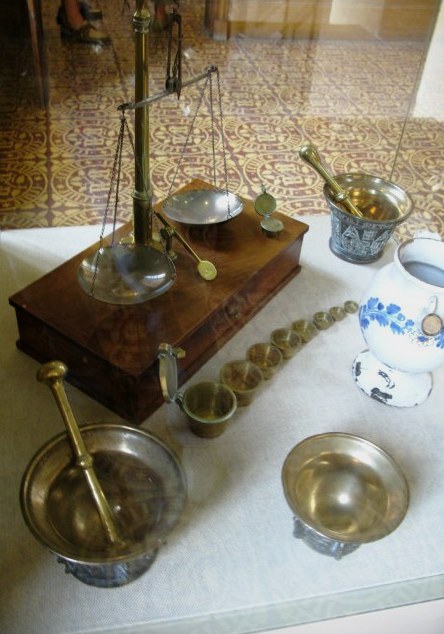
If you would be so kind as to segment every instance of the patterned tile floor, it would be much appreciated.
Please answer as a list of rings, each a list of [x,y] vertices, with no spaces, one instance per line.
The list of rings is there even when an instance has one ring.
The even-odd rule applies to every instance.
[[[438,20],[432,41],[265,40],[238,38],[224,42],[211,40],[204,32],[204,0],[181,0],[184,27],[184,79],[200,73],[211,63],[219,67],[226,157],[230,190],[253,199],[261,190],[261,183],[277,198],[279,210],[290,215],[327,213],[320,177],[299,158],[298,149],[305,140],[314,143],[333,172],[364,171],[391,179],[406,189],[415,201],[415,212],[398,230],[404,235],[423,227],[444,233],[444,95],[437,73],[428,81],[431,52],[444,48],[443,19]],[[133,1],[103,0],[103,26],[112,36],[112,44],[101,48],[62,41],[55,20],[59,0],[45,0],[42,7],[48,68],[49,104],[45,112],[37,103],[29,42],[7,40],[0,62],[0,227],[23,228],[101,223],[107,202],[120,122],[117,105],[133,99],[134,73]],[[150,106],[150,168],[155,202],[195,177],[213,180],[211,128],[207,91],[198,110],[203,81],[184,90],[179,101],[171,96]],[[150,94],[163,90],[166,59],[165,33],[150,35]],[[117,218],[128,221],[132,213],[133,162],[130,142],[125,143]],[[222,186],[224,181],[224,162],[217,98],[215,102],[216,180]],[[433,90],[424,108],[424,87]],[[185,148],[185,142],[194,116],[196,120]],[[128,113],[129,128],[133,128],[132,113]]]

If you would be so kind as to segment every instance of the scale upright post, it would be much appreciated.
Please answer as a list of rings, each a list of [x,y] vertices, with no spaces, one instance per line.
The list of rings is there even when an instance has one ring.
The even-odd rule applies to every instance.
[[[133,220],[134,240],[136,244],[147,245],[152,244],[152,193],[150,177],[149,146],[149,107],[135,108],[135,186],[133,194]],[[148,35],[151,22],[151,16],[144,0],[137,0],[135,13],[133,17],[135,36],[135,103],[148,99],[149,93]]]
[[[133,196],[133,234],[134,240],[131,244],[114,242],[109,246],[100,245],[98,250],[87,255],[80,265],[78,272],[78,281],[83,290],[95,298],[109,304],[128,305],[142,303],[166,292],[174,283],[176,275],[174,266],[171,260],[158,244],[154,244],[152,229],[153,212],[152,207],[152,193],[149,170],[149,116],[148,107],[139,107],[135,113],[135,139],[134,143],[135,165],[135,180]],[[148,100],[148,35],[151,19],[150,14],[145,5],[145,0],[137,0],[136,12],[133,17],[136,44],[135,49],[135,96],[137,101]]]

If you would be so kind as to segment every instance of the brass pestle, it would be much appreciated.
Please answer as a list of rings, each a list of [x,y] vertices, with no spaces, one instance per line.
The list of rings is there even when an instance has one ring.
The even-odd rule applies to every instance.
[[[355,206],[345,190],[340,187],[340,186],[331,174],[322,163],[320,156],[316,147],[312,144],[305,144],[300,147],[299,154],[301,158],[315,169],[325,181],[328,185],[333,195],[335,201],[342,204],[346,210],[355,216],[362,218],[364,218],[364,214]]]
[[[82,469],[99,514],[101,522],[107,538],[110,543],[116,545],[123,545],[123,541],[119,535],[112,512],[98,479],[93,464],[93,457],[87,451],[80,431],[71,408],[63,384],[63,380],[68,370],[66,365],[60,361],[51,361],[41,366],[37,373],[37,380],[47,384],[51,389],[65,424],[77,465]]]

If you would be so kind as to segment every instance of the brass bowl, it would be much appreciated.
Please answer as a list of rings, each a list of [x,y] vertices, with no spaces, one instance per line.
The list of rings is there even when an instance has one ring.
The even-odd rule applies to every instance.
[[[294,447],[287,456],[282,469],[282,481],[287,502],[298,519],[322,538],[338,543],[357,546],[361,544],[378,540],[395,530],[405,516],[409,501],[409,493],[406,478],[398,465],[386,452],[368,440],[352,435],[338,432],[311,436]]]
[[[20,499],[23,516],[30,530],[40,543],[56,555],[78,579],[90,585],[112,587],[128,583],[142,574],[152,562],[157,551],[180,518],[186,501],[186,485],[184,473],[174,454],[159,440],[145,431],[125,425],[98,423],[81,427],[82,437],[87,450],[93,457],[95,470],[124,543],[112,544],[106,539],[99,515],[81,468],[76,464],[67,435],[62,433],[49,440],[33,457],[22,479]]]

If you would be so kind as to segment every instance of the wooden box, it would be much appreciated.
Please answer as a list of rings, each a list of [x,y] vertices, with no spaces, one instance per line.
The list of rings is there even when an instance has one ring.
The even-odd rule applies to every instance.
[[[303,237],[309,226],[281,214],[275,214],[284,223],[284,230],[276,237],[270,238],[261,232],[260,219],[251,202],[243,200],[244,210],[240,215],[227,222],[201,228],[178,226],[178,230],[202,259],[213,261],[219,273],[214,281],[205,281],[198,275],[195,259],[175,240],[174,247],[179,256],[175,263],[177,278],[173,286],[164,294],[144,303],[131,306],[113,305],[97,301],[82,290],[76,280],[79,264],[87,254],[98,248],[97,244],[77,255],[10,298],[10,304],[15,308],[19,334],[17,347],[39,361],[62,360],[68,367],[68,381],[128,421],[139,424],[163,403],[158,374],[158,345],[163,342],[185,349],[186,355],[178,364],[179,386],[187,380],[300,270],[299,261]],[[184,189],[198,189],[210,186],[200,181],[194,181]],[[119,231],[123,235],[132,231],[131,222]]]

